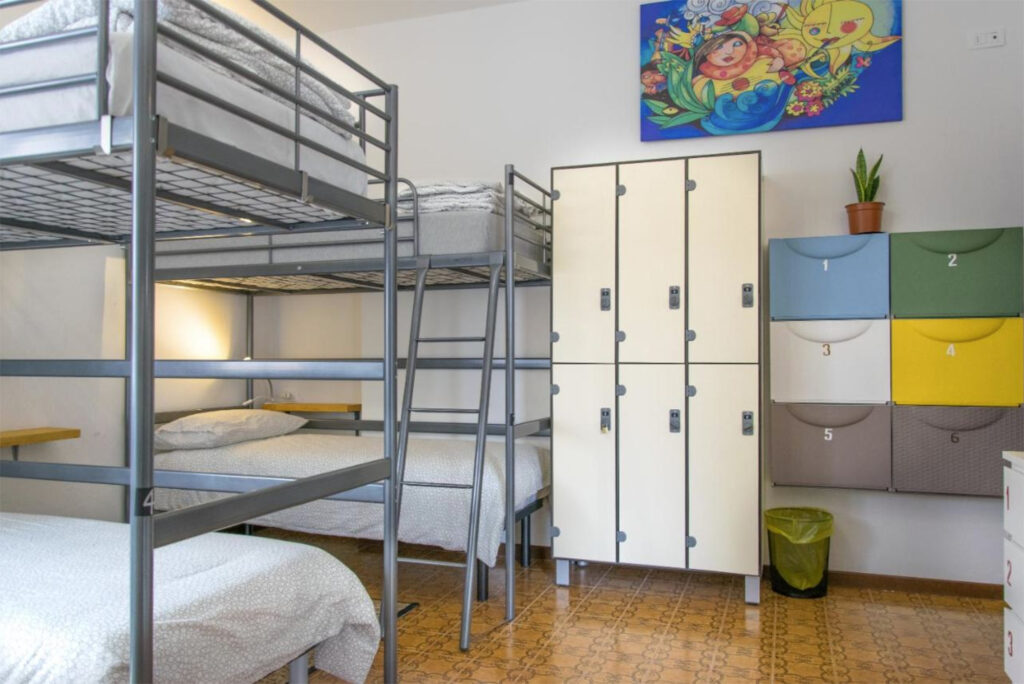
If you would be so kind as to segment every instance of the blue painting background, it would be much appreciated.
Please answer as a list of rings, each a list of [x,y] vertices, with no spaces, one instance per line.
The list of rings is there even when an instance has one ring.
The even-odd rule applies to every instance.
[[[765,127],[739,130],[723,130],[712,125],[706,127],[701,121],[665,129],[648,119],[653,113],[641,98],[640,104],[641,126],[641,140],[645,141],[784,130],[903,120],[902,77],[902,38],[880,50],[866,54],[871,60],[870,67],[859,70],[857,81],[858,90],[827,107],[817,116],[791,116],[783,112],[780,119]],[[673,10],[685,4],[685,0],[671,0],[641,5],[640,56],[642,66],[650,62],[652,54],[650,41],[659,27],[656,20],[670,15]],[[891,29],[884,34],[903,36],[902,15],[902,0],[861,0],[879,14],[879,9],[886,14],[892,13]],[[770,93],[771,102],[761,102],[763,106],[785,106],[785,101],[778,103],[780,97],[789,97],[789,93]],[[854,50],[851,65],[855,63],[858,51]],[[799,4],[799,0],[791,0],[791,4]]]

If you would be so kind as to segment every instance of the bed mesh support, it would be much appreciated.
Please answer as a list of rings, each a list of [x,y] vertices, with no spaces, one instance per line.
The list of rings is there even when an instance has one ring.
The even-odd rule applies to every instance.
[[[455,412],[476,414],[476,432],[472,483],[467,488],[471,498],[465,561],[456,565],[463,568],[465,573],[460,636],[460,648],[464,651],[469,650],[472,605],[475,591],[478,597],[486,595],[486,576],[477,562],[477,553],[482,490],[483,469],[486,441],[491,379],[493,367],[496,316],[503,259],[498,254],[489,266],[488,295],[484,335],[480,337],[466,338],[439,337],[425,338],[421,336],[422,307],[426,291],[428,264],[418,268],[414,298],[397,455],[398,478],[399,482],[397,504],[400,510],[403,486],[452,488],[451,483],[405,482],[405,468],[411,417],[415,412]],[[416,373],[420,344],[451,341],[482,343],[480,392],[478,405],[475,409],[435,408],[415,408],[413,400]],[[423,562],[417,559],[401,559],[410,562]]]

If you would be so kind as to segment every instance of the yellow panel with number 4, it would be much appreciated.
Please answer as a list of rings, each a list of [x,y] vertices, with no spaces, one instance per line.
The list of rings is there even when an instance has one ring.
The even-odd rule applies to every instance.
[[[985,406],[1016,406],[1024,402],[1024,328],[1021,318],[965,318],[961,319],[905,319],[892,321],[892,367],[893,401],[898,404]]]

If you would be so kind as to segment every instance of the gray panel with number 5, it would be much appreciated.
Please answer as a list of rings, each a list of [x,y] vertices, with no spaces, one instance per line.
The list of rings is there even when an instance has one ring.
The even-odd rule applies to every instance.
[[[775,485],[818,486],[884,490],[891,488],[891,407],[883,405],[820,404],[798,403],[774,403],[771,412],[771,476]]]
[[[894,407],[893,422],[893,483],[896,491],[993,496],[1002,496],[1002,451],[1024,450],[1024,408],[970,407],[905,407]]]

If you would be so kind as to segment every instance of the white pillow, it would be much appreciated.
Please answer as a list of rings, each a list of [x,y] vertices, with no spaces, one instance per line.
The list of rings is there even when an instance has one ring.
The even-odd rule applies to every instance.
[[[307,419],[281,412],[258,409],[231,409],[199,413],[178,419],[157,429],[154,438],[154,447],[163,450],[210,448],[287,434],[298,429],[307,423]]]

